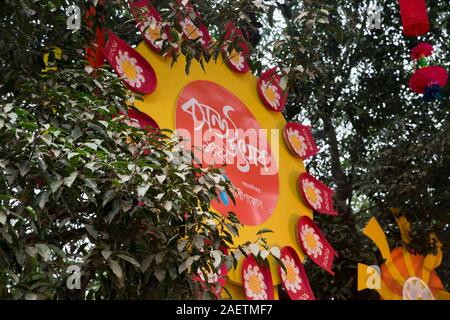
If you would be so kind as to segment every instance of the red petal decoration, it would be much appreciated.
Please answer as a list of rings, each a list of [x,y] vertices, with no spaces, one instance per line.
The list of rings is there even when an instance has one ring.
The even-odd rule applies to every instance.
[[[110,31],[108,41],[104,50],[106,57],[116,72],[125,82],[131,90],[145,94],[150,94],[156,89],[157,81],[156,75],[153,69],[147,60],[141,56],[138,52],[131,47],[124,41],[111,32]]]
[[[320,230],[308,216],[301,216],[297,224],[297,239],[303,251],[313,262],[331,274],[334,275],[332,268],[334,257],[338,255],[328,242]]]
[[[247,58],[248,59],[250,51],[246,42],[241,40],[241,41],[238,40],[237,46],[242,50],[238,52],[234,47],[230,54],[229,50],[230,46],[233,46],[236,40],[236,38],[241,39],[243,38],[243,32],[232,23],[228,22],[225,26],[226,32],[224,39],[224,43],[228,43],[222,49],[222,55],[226,63],[230,69],[236,72],[241,73],[247,73],[250,69]]]
[[[318,150],[314,139],[311,133],[309,125],[307,126],[292,122],[285,125],[283,132],[284,139],[289,149],[293,155],[304,160],[317,154]]]
[[[280,76],[276,72],[276,68],[272,68],[262,73],[258,81],[257,85],[258,93],[265,106],[271,110],[276,112],[280,112],[284,109],[287,97],[287,93],[284,93],[280,85]]]
[[[208,47],[211,40],[211,37],[207,28],[202,23],[198,22],[193,22],[189,16],[185,16],[178,21],[182,29],[184,38],[195,41],[199,41],[204,47]]]
[[[248,255],[246,259],[244,260],[241,273],[242,277],[242,283],[246,296],[248,300],[273,300],[274,298],[273,284],[270,270],[267,266],[258,265],[253,255]]]
[[[129,108],[131,109],[128,109],[128,116],[132,119],[136,120],[141,128],[142,128],[150,132],[156,130],[154,129],[159,130],[160,128],[156,121],[152,118],[146,114],[137,110],[133,109]]]
[[[286,271],[284,271],[280,264],[279,268],[279,272],[282,284],[287,293],[292,300],[316,300],[310,286],[305,270],[295,250],[291,246],[286,246],[281,249],[280,259],[283,263],[285,267]]]
[[[448,80],[448,76],[447,72],[444,68],[437,66],[429,66],[417,70],[412,76],[409,82],[409,85],[412,90],[417,93],[422,94],[424,93],[426,88],[433,85],[439,85],[442,89],[446,85]]]
[[[136,21],[137,26],[139,30],[144,36],[144,40],[149,47],[158,53],[161,51],[163,44],[163,38],[167,38],[167,35],[164,31],[161,15],[159,13],[150,3],[149,0],[142,0],[134,2],[131,0],[129,2],[131,10]]]
[[[431,44],[427,43],[421,43],[419,44],[411,50],[411,55],[414,60],[417,60],[421,58],[430,56],[433,52],[434,50]]]
[[[300,174],[298,181],[298,188],[301,195],[304,201],[311,209],[323,214],[332,215],[337,215],[337,213],[334,209],[333,204],[333,196],[334,192],[330,188],[320,181],[318,180],[308,173],[304,173]]]
[[[400,11],[403,27],[403,31],[406,36],[413,36],[415,37],[426,34],[429,30],[429,22],[425,0],[399,0],[400,7]]]

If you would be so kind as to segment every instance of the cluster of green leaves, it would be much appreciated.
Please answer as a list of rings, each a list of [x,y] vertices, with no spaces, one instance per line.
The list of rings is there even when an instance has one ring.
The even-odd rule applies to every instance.
[[[151,132],[128,125],[124,118],[126,92],[120,80],[107,70],[97,70],[96,77],[88,74],[80,67],[46,75],[38,81],[25,82],[18,96],[6,97],[0,106],[0,138],[3,142],[0,148],[0,284],[2,298],[175,298],[202,297],[212,292],[213,288],[206,289],[193,279],[197,270],[216,271],[220,263],[226,263],[229,268],[233,265],[234,255],[226,257],[219,248],[232,246],[232,236],[238,232],[239,224],[232,214],[227,218],[210,211],[210,201],[216,198],[218,190],[225,190],[231,194],[229,184],[218,169],[201,168],[182,160],[179,143],[163,133]],[[68,277],[67,268],[72,265],[78,265],[82,273],[81,290],[71,290],[65,285]]]

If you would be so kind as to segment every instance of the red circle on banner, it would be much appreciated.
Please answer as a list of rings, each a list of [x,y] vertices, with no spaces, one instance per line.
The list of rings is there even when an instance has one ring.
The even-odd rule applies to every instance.
[[[265,132],[261,130],[257,121],[240,99],[235,96],[232,92],[213,82],[199,80],[188,84],[181,92],[177,100],[176,119],[176,126],[177,132],[181,137],[187,135],[190,140],[188,147],[193,146],[194,155],[202,165],[209,166],[224,167],[226,178],[230,180],[234,187],[233,194],[236,201],[235,206],[224,192],[220,192],[220,201],[214,200],[211,205],[219,212],[225,215],[231,211],[235,213],[243,225],[259,225],[268,219],[272,214],[277,204],[279,192],[278,168],[269,146]]]

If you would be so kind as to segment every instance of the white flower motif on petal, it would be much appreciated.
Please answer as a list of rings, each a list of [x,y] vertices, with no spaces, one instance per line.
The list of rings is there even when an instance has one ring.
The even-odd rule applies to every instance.
[[[264,276],[261,272],[258,266],[249,265],[245,271],[244,269],[244,286],[246,294],[250,299],[255,300],[267,300],[268,296],[267,293],[267,287],[264,280]]]
[[[313,182],[307,180],[303,180],[302,184],[302,188],[306,197],[308,201],[315,210],[319,209],[322,205],[323,199],[321,193],[321,191],[317,188],[315,186]]]
[[[207,271],[205,272],[208,280],[206,281],[210,284],[218,283],[219,282],[220,274],[220,268],[218,272],[210,271],[209,272]],[[202,269],[198,269],[197,273],[198,273],[199,278],[203,281],[205,281],[204,273],[200,270]]]
[[[151,16],[149,18],[143,26],[141,31],[144,33],[144,37],[149,41],[156,47],[159,49],[162,49],[164,37],[164,34],[161,34],[162,29],[162,25],[161,22],[158,22],[155,17]]]
[[[313,228],[308,226],[309,225],[302,225],[300,235],[302,243],[307,252],[308,256],[312,256],[316,258],[321,255],[322,255],[322,251],[323,245],[320,240],[319,236],[318,236]]]
[[[296,293],[300,290],[301,290],[301,283],[302,281],[300,277],[300,271],[298,267],[296,265],[294,259],[288,256],[284,256],[281,260],[286,269],[286,272],[282,267],[281,270],[281,276],[284,284],[287,290]]]
[[[183,32],[186,37],[191,40],[195,40],[198,39],[201,44],[204,45],[206,44],[203,38],[203,32],[198,28],[194,24],[190,18],[186,17],[183,21],[180,22]]]
[[[143,74],[143,70],[137,63],[136,58],[130,57],[128,51],[119,50],[116,58],[117,70],[120,76],[124,78],[132,85],[137,88],[140,88],[145,80]]]
[[[262,80],[261,85],[262,92],[265,98],[268,102],[273,108],[278,109],[280,106],[280,100],[281,98],[279,93],[278,92],[276,84],[269,81]]]
[[[301,157],[305,157],[306,155],[307,146],[305,142],[305,137],[300,134],[299,131],[291,128],[288,128],[287,132],[287,136],[290,143],[296,154],[297,154]]]
[[[245,59],[241,52],[239,52],[235,49],[233,49],[231,53],[230,53],[228,57],[228,61],[237,69],[239,70],[243,70],[245,66],[244,63],[245,63]]]

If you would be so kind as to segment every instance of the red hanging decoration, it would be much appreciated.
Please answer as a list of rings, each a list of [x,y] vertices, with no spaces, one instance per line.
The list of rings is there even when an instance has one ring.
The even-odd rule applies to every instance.
[[[419,44],[411,50],[411,56],[414,60],[418,60],[429,56],[433,54],[434,49],[432,45],[428,43],[421,43]]]
[[[410,80],[409,84],[411,89],[415,92],[421,94],[425,93],[426,89],[429,87],[436,85],[442,88],[446,85],[448,80],[448,76],[447,72],[443,67],[437,66],[428,66],[430,67],[425,67],[418,70],[413,74]]]
[[[410,36],[415,37],[426,34],[429,30],[429,22],[425,0],[399,0],[401,18],[403,26],[403,31],[406,36]]]

